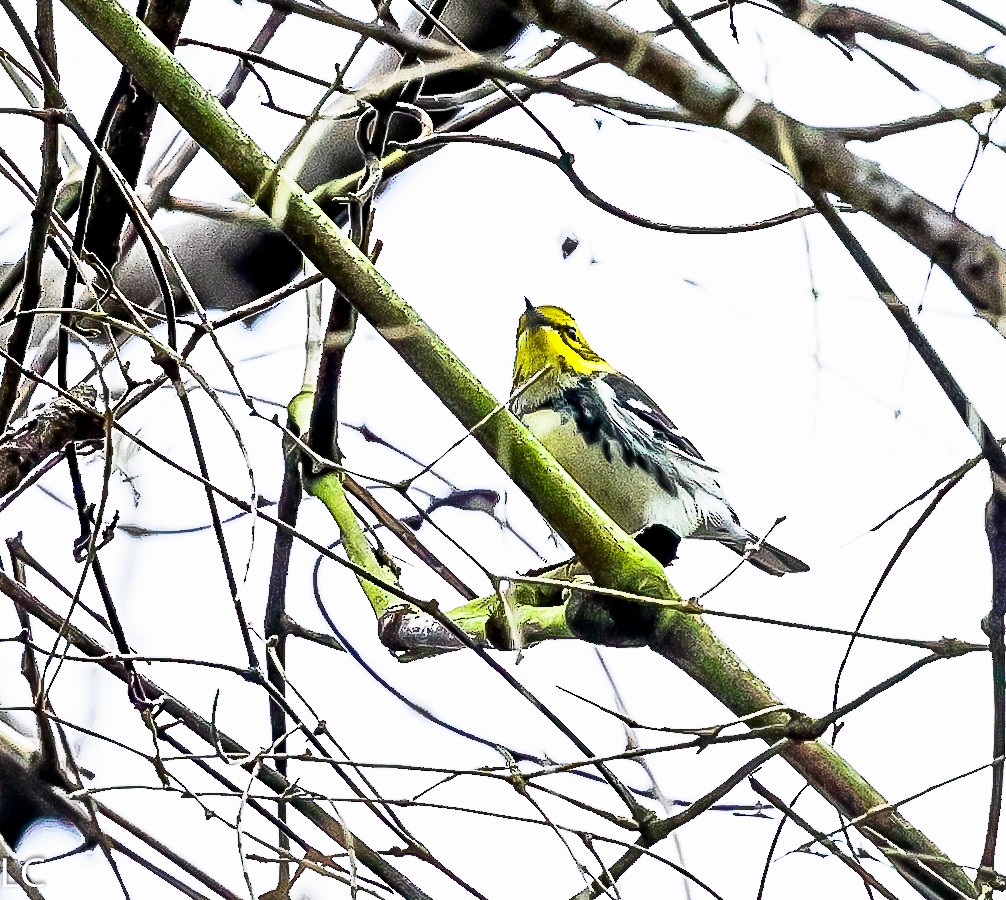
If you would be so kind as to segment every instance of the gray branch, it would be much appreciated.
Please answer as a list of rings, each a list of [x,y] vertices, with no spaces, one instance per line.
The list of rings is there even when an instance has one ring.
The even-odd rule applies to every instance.
[[[711,67],[685,59],[623,23],[605,11],[578,0],[524,0],[518,6],[524,15],[542,27],[559,33],[670,98],[707,125],[732,132],[747,143],[788,168],[798,184],[810,193],[824,191],[869,214],[924,254],[946,273],[979,314],[999,330],[1006,330],[1006,252],[995,241],[890,176],[874,164],[854,154],[835,133],[812,127],[755,98]],[[969,61],[963,52],[957,63]]]

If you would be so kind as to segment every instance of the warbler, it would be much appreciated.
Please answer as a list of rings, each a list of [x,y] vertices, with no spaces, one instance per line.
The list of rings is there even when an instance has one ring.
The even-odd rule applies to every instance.
[[[678,542],[685,537],[719,541],[748,559],[755,567],[776,576],[809,570],[803,561],[759,539],[742,525],[716,479],[718,473],[658,406],[637,384],[593,352],[570,313],[556,306],[534,306],[525,298],[527,308],[519,320],[513,383],[513,411],[593,500],[622,528],[633,535],[665,566],[675,558]]]

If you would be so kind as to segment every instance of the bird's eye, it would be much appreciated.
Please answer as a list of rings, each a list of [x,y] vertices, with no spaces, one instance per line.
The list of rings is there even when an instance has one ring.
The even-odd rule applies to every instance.
[[[564,330],[566,336],[573,340],[577,340],[577,332],[576,328],[571,326],[567,326]]]

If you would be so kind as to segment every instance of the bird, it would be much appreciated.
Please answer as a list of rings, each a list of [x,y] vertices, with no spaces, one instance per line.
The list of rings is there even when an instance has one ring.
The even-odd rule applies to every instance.
[[[525,297],[526,308],[518,323],[511,409],[585,492],[623,529],[635,538],[665,566],[675,559],[681,538],[715,540],[742,555],[759,570],[778,576],[810,570],[802,560],[758,538],[743,526],[719,484],[717,471],[647,393],[590,348],[574,318],[558,305],[535,306]]]

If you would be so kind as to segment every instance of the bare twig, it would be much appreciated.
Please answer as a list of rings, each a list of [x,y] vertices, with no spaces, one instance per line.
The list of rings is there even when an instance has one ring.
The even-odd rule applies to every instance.
[[[754,791],[767,800],[800,827],[811,834],[840,860],[844,864],[853,870],[868,885],[889,900],[899,900],[896,896],[870,873],[853,857],[843,852],[834,841],[816,829],[780,798],[769,790],[752,776],[748,781]]]

